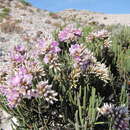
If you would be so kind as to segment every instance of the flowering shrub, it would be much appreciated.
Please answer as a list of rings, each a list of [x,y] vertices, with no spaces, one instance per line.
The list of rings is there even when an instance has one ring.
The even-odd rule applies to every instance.
[[[109,37],[110,34],[107,30],[103,29],[98,31],[92,32],[87,36],[87,39],[91,41],[92,41],[96,39],[103,40]]]
[[[121,86],[126,85],[127,73],[120,67],[125,63],[121,63],[121,66],[117,66],[119,58],[123,60],[124,57],[119,57],[117,53],[112,49],[113,43],[109,41],[110,35],[106,30],[96,33],[92,33],[94,39],[95,45],[85,40],[86,34],[79,29],[75,29],[71,24],[58,33],[58,39],[47,37],[37,40],[37,43],[34,43],[33,46],[28,46],[20,44],[14,47],[9,54],[7,58],[8,62],[5,68],[0,72],[0,83],[1,105],[7,112],[17,119],[17,124],[15,124],[17,129],[57,129],[55,128],[64,129],[77,129],[75,130],[84,129],[82,130],[91,129],[100,129],[105,130],[114,128],[119,129],[127,129],[128,127],[127,121],[124,120],[127,114],[126,108],[123,106],[115,107],[112,105],[105,104],[103,107],[99,108],[104,102],[109,102],[116,105],[127,104],[126,91],[126,87]],[[102,120],[105,118],[98,114],[98,110],[104,117],[109,117],[113,120]]]
[[[53,100],[56,100],[55,96],[57,96],[57,94],[55,91],[51,90],[52,85],[49,85],[47,81],[40,81],[36,84],[36,88],[33,88],[33,82],[38,79],[36,78],[42,78],[40,77],[45,76],[43,68],[40,66],[40,62],[39,64],[34,58],[36,57],[29,57],[29,50],[25,49],[26,48],[22,45],[17,45],[19,46],[14,47],[14,49],[10,54],[10,59],[9,66],[10,71],[7,70],[6,75],[7,73],[7,79],[6,79],[4,84],[0,87],[2,94],[3,94],[7,97],[8,105],[11,107],[16,107],[16,105],[18,105],[21,100],[22,99],[26,98],[39,97],[43,97],[49,102],[53,103]],[[58,51],[58,49],[54,46],[57,44],[56,42],[52,42],[49,49],[52,49],[47,53],[46,52],[44,59],[43,57],[43,61],[47,64],[49,60],[47,57],[48,53],[50,53],[50,54]],[[53,61],[55,57],[54,56],[50,59]],[[37,55],[42,53],[39,52],[38,51]],[[45,52],[43,51],[41,52],[43,53]],[[45,59],[46,56],[46,61]],[[53,62],[52,63],[53,65]]]
[[[74,61],[74,67],[76,68],[80,68],[82,70],[86,70],[87,69],[89,65],[94,64],[96,62],[96,58],[92,56],[94,55],[87,49],[81,45],[77,44],[74,45],[71,45],[70,49],[69,47],[70,54],[72,57]]]
[[[68,42],[66,43],[72,42],[78,40],[78,38],[82,36],[82,31],[81,30],[76,28],[72,25],[68,25],[68,26],[63,29],[63,30],[59,32],[58,36],[60,41],[63,42]]]
[[[129,128],[128,120],[129,122],[128,113],[128,108],[127,108],[124,106],[115,107],[114,105],[110,104],[103,104],[105,105],[100,108],[98,108],[99,112],[103,115],[109,117],[107,118],[112,118],[113,125],[112,127],[119,130],[128,130]]]

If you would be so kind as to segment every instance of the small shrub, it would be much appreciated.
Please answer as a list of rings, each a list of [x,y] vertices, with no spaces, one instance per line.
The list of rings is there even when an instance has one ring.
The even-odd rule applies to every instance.
[[[26,1],[28,0],[19,0],[23,5],[27,6],[31,6],[32,5],[28,2]]]
[[[105,17],[102,19],[106,20],[109,18]]]
[[[52,23],[52,25],[58,28],[62,27],[61,26],[61,23],[59,22],[56,22]]]
[[[130,45],[130,27],[129,27],[118,25],[116,29],[113,29],[117,26],[113,27],[111,28],[113,28],[112,33],[112,34],[113,38],[112,36],[113,41],[125,48],[128,48]]]
[[[60,18],[60,16],[58,14],[51,12],[50,11],[49,15],[51,18],[56,19]]]
[[[5,8],[4,7],[3,12],[8,15],[10,11],[10,9],[9,8]]]
[[[91,21],[90,20],[89,25],[93,26],[97,26],[99,23],[96,21]]]
[[[17,19],[16,18],[15,23],[19,24],[17,23],[22,23],[22,20],[21,19]]]
[[[46,22],[45,23],[49,24],[53,23],[48,19],[44,21]]]
[[[128,107],[127,94],[127,83],[128,75],[126,63],[129,57],[128,48],[124,51],[124,49],[118,42],[110,41],[111,34],[107,29],[95,30],[95,26],[86,27],[82,29],[77,26],[72,25],[68,25],[63,28],[54,35],[55,37],[48,36],[48,35],[41,39],[41,31],[37,32],[37,38],[33,45],[29,46],[25,46],[21,44],[14,47],[9,54],[7,59],[9,59],[8,65],[3,68],[0,74],[0,104],[3,109],[17,119],[16,129],[26,130],[31,129],[37,130],[40,129],[48,129],[52,130],[57,128],[62,130],[63,129],[70,130],[68,129],[77,130],[113,130],[113,128],[127,130],[128,128],[128,112],[127,105]]]
[[[0,28],[1,32],[8,33],[15,33],[13,32],[17,33],[21,33],[19,32],[23,31],[22,27],[19,26],[18,27],[17,22],[13,21],[14,22],[8,21],[5,22],[0,24]]]
[[[36,10],[37,12],[41,12],[41,9],[37,8]]]
[[[30,8],[28,9],[30,13],[34,13],[35,11],[36,10]]]
[[[10,9],[8,8],[4,8],[0,14],[0,21],[1,21],[9,15]]]

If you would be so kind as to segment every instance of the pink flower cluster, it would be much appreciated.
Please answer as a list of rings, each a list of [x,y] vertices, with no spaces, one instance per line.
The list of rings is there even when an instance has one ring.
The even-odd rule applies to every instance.
[[[58,35],[59,39],[61,42],[65,42],[69,43],[70,42],[77,41],[80,36],[81,38],[82,32],[81,30],[76,28],[72,25],[70,25],[66,27],[61,31],[60,31]]]
[[[14,61],[16,63],[20,63],[24,61],[26,57],[26,51],[27,51],[25,47],[26,46],[20,45],[16,46],[15,46],[13,51],[10,52],[10,57],[11,61]]]
[[[0,93],[4,95],[6,98],[10,107],[14,107],[18,105],[22,99],[27,98],[29,99],[33,97],[38,98],[44,98],[47,102],[52,103],[57,100],[56,98],[57,94],[54,90],[50,89],[52,88],[52,85],[48,85],[48,82],[46,81],[39,81],[39,79],[43,79],[45,76],[44,70],[43,66],[39,63],[40,61],[36,59],[34,59],[38,57],[33,57],[33,54],[32,55],[30,54],[35,52],[26,49],[23,45],[19,45],[14,48],[14,49],[9,55],[11,60],[10,61],[8,64],[6,71],[4,72],[6,76],[0,85]],[[56,42],[53,42],[50,47],[50,48],[49,52],[53,54],[55,51],[56,53],[60,51],[58,47]],[[37,48],[35,51],[37,52]]]
[[[103,29],[98,31],[92,32],[87,36],[87,40],[89,41],[93,41],[93,40],[97,39],[101,40],[106,39],[110,36],[110,34],[107,30]]]
[[[8,78],[5,84],[5,85],[0,87],[1,92],[6,96],[8,103],[9,106],[12,107],[13,107],[20,102],[22,97],[25,96],[27,97],[27,95],[29,88],[32,84],[32,82],[33,76],[31,74],[27,73],[27,71],[24,67],[20,67],[15,73],[16,74],[12,75],[9,77]]]
[[[40,41],[39,42],[37,46],[39,51],[38,54],[38,55],[42,55],[43,56],[43,60],[45,64],[49,64],[53,65],[56,64],[58,58],[58,54],[61,50],[59,47],[59,43],[55,41],[49,40],[46,41],[42,40]]]
[[[92,53],[86,48],[82,45],[76,44],[75,45],[71,45],[71,47],[69,49],[70,54],[72,57],[74,61],[74,67],[76,68],[80,68],[82,70],[86,70],[89,66],[95,62],[96,62],[96,60]]]

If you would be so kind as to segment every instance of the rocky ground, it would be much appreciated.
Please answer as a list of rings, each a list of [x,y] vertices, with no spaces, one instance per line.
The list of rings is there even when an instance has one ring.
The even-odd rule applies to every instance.
[[[61,26],[71,23],[79,23],[82,25],[95,24],[108,25],[117,24],[126,25],[130,26],[130,14],[118,14],[120,15],[112,14],[105,14],[92,12],[84,10],[80,10],[70,9],[55,13],[50,12],[45,10],[41,10],[30,5],[30,4],[26,3],[22,3],[17,0],[0,0],[0,63],[1,69],[6,61],[5,55],[7,54],[6,52],[12,48],[15,44],[22,43],[28,43],[33,41],[38,37],[46,35],[53,31]],[[11,130],[9,126],[7,124],[6,120],[8,116],[4,113],[1,110],[1,122],[6,122],[6,123],[1,124],[0,127],[6,130]],[[6,124],[6,129],[4,125],[4,124]]]

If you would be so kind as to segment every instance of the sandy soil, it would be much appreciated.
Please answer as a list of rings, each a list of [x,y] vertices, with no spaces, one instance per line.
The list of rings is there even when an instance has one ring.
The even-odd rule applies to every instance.
[[[130,26],[130,14],[94,14],[93,17],[94,15],[94,20],[99,22],[99,23],[107,25],[116,24],[126,25]]]

